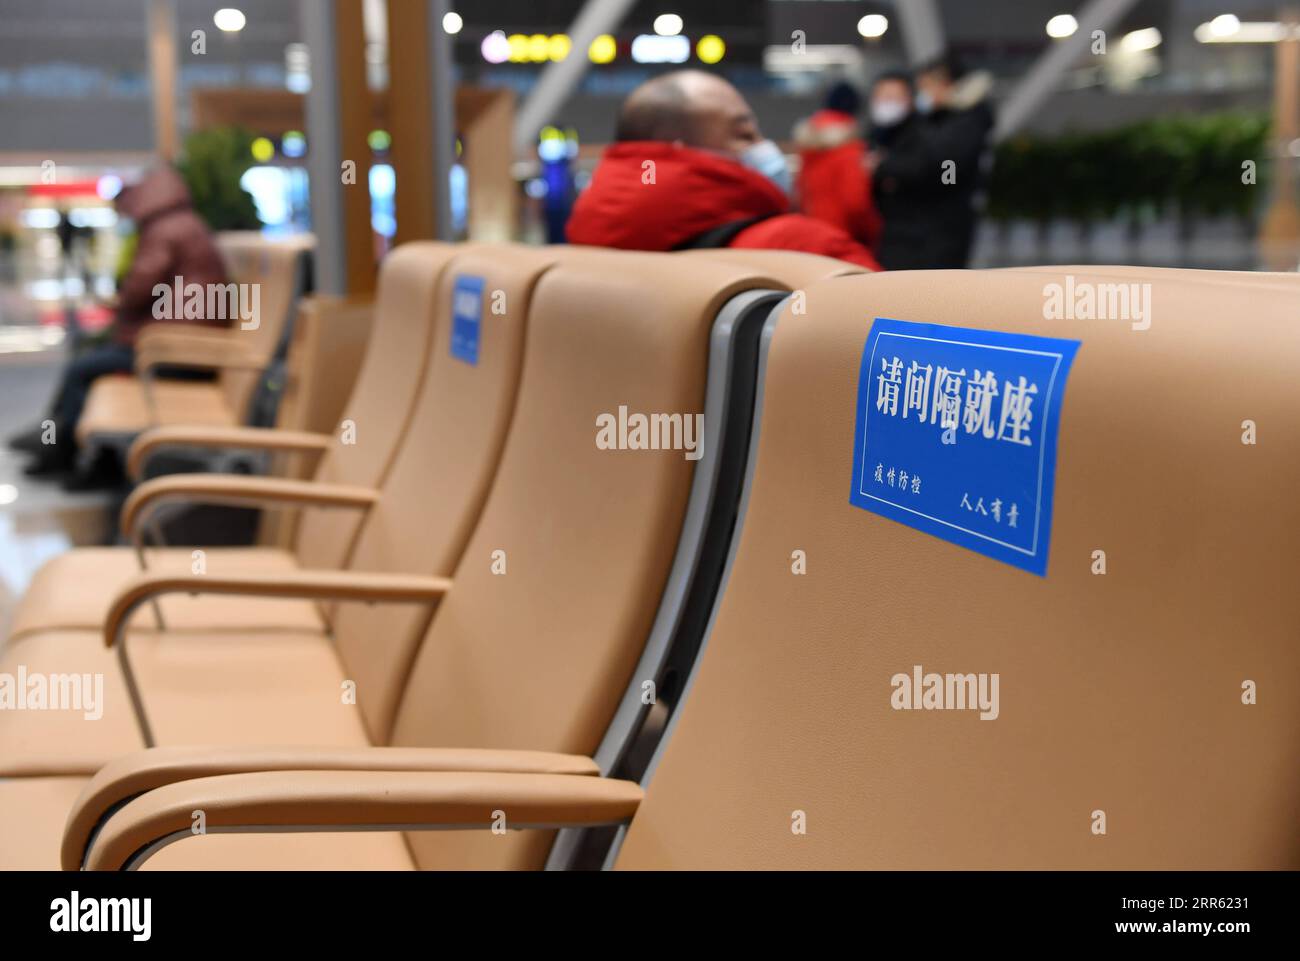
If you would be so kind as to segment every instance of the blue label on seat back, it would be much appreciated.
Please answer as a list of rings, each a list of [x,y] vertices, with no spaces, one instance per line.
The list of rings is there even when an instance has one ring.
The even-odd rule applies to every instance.
[[[456,278],[453,294],[453,316],[450,349],[452,356],[473,365],[477,364],[479,353],[482,306],[485,281],[482,276],[460,275]]]
[[[876,318],[864,346],[859,377],[851,504],[1041,576],[1046,572],[1051,527],[1058,426],[1064,389],[1079,341]]]

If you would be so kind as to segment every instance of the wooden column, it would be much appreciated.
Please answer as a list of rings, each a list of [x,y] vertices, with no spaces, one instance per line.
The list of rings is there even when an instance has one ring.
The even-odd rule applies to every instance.
[[[148,49],[153,120],[156,153],[166,161],[173,161],[179,153],[179,142],[177,126],[177,91],[178,79],[175,0],[150,0],[147,19]]]
[[[356,160],[356,183],[344,189],[344,205],[346,228],[348,294],[353,295],[372,293],[375,289],[377,274],[375,241],[371,221],[371,205],[369,187],[371,152],[368,141],[373,111],[371,94],[367,82],[363,0],[335,0],[335,16],[338,41],[336,67],[338,73],[340,137],[344,158]]]
[[[1300,211],[1297,207],[1295,168],[1296,161],[1288,151],[1288,145],[1300,137],[1300,8],[1288,8],[1281,12],[1280,20],[1287,32],[1287,37],[1276,43],[1274,114],[1272,137],[1274,186],[1272,203],[1262,225],[1260,237],[1260,253],[1267,269],[1294,271],[1300,258]]]
[[[314,0],[301,6],[304,32],[310,49],[312,84],[306,110],[313,230],[317,237],[316,272],[317,290],[329,294],[363,294],[374,290],[376,273],[374,240],[370,222],[369,172],[370,150],[366,140],[370,125],[371,95],[366,82],[365,39],[361,0]],[[343,183],[343,165],[350,160],[355,166],[355,183]]]
[[[443,0],[388,0],[389,81],[388,121],[392,139],[390,157],[395,177],[396,244],[418,239],[452,239],[448,203],[448,174],[454,160],[455,134],[451,72],[451,44],[442,27],[442,18],[449,5]]]

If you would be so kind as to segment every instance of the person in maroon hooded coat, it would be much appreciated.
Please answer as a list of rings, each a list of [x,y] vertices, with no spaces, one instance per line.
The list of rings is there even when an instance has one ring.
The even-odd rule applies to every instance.
[[[185,285],[225,284],[226,270],[210,229],[193,209],[189,192],[181,176],[171,166],[160,166],[147,173],[140,182],[124,189],[114,201],[119,214],[133,221],[137,232],[137,246],[132,262],[120,285],[111,341],[76,356],[66,364],[49,415],[55,426],[53,443],[46,443],[46,433],[40,426],[10,439],[10,447],[35,455],[26,471],[30,476],[68,471],[75,464],[75,428],[94,379],[108,374],[129,372],[133,369],[135,340],[143,326],[158,322],[154,315],[154,287],[160,283],[170,288],[178,276]],[[174,316],[166,318],[171,323],[225,324],[225,320]],[[72,482],[66,486],[75,487],[93,483],[94,477]]]
[[[780,149],[761,135],[754,113],[739,92],[723,79],[701,71],[687,70],[663,74],[630,93],[621,110],[615,142],[605,150],[588,189],[579,196],[566,230],[571,243],[639,250],[660,251],[705,247],[795,250],[837,258],[874,270],[881,269],[869,250],[838,226],[790,211],[790,176]]]

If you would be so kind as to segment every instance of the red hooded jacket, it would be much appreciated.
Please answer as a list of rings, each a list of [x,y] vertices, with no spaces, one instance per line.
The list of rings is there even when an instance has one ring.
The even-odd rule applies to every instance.
[[[789,213],[789,202],[782,191],[766,177],[731,160],[707,152],[662,142],[618,142],[607,148],[587,190],[579,196],[566,230],[571,243],[635,250],[664,251],[675,249],[712,229],[738,220],[765,217],[737,233],[728,244],[731,248],[796,250],[841,259],[874,270],[881,269],[869,250],[838,227],[803,215]]]
[[[801,165],[797,186],[802,210],[809,215],[836,225],[874,250],[879,238],[882,222],[872,200],[871,176],[865,164],[865,145],[858,133],[857,122],[852,115],[828,109],[818,111],[796,128],[795,139],[800,149]]]

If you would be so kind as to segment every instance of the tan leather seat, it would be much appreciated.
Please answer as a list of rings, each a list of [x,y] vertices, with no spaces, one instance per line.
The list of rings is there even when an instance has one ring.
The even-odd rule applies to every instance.
[[[1300,284],[1300,272],[1247,271],[1239,270],[1191,270],[1180,268],[1131,266],[1125,265],[1037,265],[1008,268],[997,268],[999,272],[1093,275],[1125,280],[1129,282],[1163,280],[1200,284],[1206,283],[1235,285],[1250,289],[1269,287],[1293,288]]]
[[[289,331],[300,299],[307,291],[311,258],[315,248],[315,238],[310,234],[269,241],[256,232],[226,232],[218,235],[217,243],[228,266],[228,274],[232,280],[259,285],[261,321],[256,329],[244,331],[234,324],[255,355],[271,358]],[[259,376],[258,370],[232,370],[222,371],[221,384],[228,408],[237,412],[242,423]]]
[[[92,387],[83,416],[78,423],[77,434],[80,443],[90,443],[97,435],[134,435],[150,426],[233,426],[239,422],[239,416],[214,383],[162,380],[154,382],[152,398],[148,397],[138,378],[133,375],[112,375],[98,379]]]
[[[436,415],[465,429],[455,441],[405,446],[401,455],[419,469],[394,468],[389,485],[411,484],[425,502],[392,514],[389,525],[370,523],[353,557],[419,553],[431,531],[462,538],[459,561],[427,633],[408,629],[419,621],[396,608],[340,609],[337,635],[343,671],[336,680],[355,680],[359,707],[373,744],[492,749],[516,765],[518,752],[553,752],[588,775],[598,770],[589,759],[624,698],[660,606],[692,487],[696,463],[679,450],[607,450],[596,445],[598,414],[631,411],[691,414],[703,407],[714,319],[735,293],[778,285],[762,274],[710,261],[603,251],[573,251],[542,276],[533,292],[517,403],[495,478],[475,467],[466,449],[483,445],[469,412],[483,410],[460,384]],[[537,834],[485,839],[448,833],[436,838],[410,837],[415,866],[540,866],[550,838]],[[247,852],[263,867],[319,863],[323,855],[311,836],[279,838],[264,848],[214,833],[179,846],[158,864],[194,867],[236,863]],[[432,466],[450,461],[472,474],[488,500],[476,526],[466,525],[437,485]],[[140,678],[147,711],[162,744],[168,731],[182,729],[152,692],[172,685]],[[484,358],[517,315],[483,320]],[[189,723],[206,698],[195,690],[188,703]],[[185,640],[163,635],[156,650]],[[0,781],[0,811],[8,782]]]
[[[78,547],[56,556],[39,568],[17,606],[7,647],[30,635],[49,630],[95,630],[102,627],[114,597],[131,578],[140,573],[140,564],[132,549],[124,547]],[[210,598],[171,596],[159,600],[168,628],[275,628],[322,629],[321,615],[311,605],[290,599],[266,599],[247,605],[214,604]],[[207,569],[215,573],[294,570],[301,565],[296,553],[273,548],[255,547],[201,549]],[[194,566],[194,547],[151,548],[146,551],[148,570],[188,573]],[[156,629],[158,625],[152,606],[141,610],[132,625],[137,629]],[[351,520],[337,511],[340,521]]]
[[[556,256],[547,250],[468,247],[462,248],[443,268],[419,275],[437,290],[417,303],[435,305],[432,342],[422,387],[404,430],[406,437],[372,499],[345,572],[306,570],[316,551],[302,550],[303,567],[267,564],[246,568],[210,566],[204,575],[191,575],[186,560],[174,571],[152,569],[140,578],[190,578],[197,586],[240,577],[249,587],[237,596],[198,594],[203,611],[183,611],[174,623],[165,608],[166,630],[129,628],[124,647],[155,742],[162,744],[304,742],[358,745],[385,738],[400,685],[438,597],[434,592],[400,604],[348,603],[331,610],[329,633],[318,623],[295,628],[291,621],[267,627],[275,611],[256,611],[267,604],[327,605],[335,595],[327,589],[276,600],[275,591],[286,579],[324,577],[327,585],[395,574],[448,575],[454,569],[486,495],[513,411],[532,289]],[[64,733],[81,722],[63,712],[0,713],[0,776],[38,766],[61,773],[90,773],[114,756],[146,746],[115,652],[104,647],[105,622],[92,630],[36,630],[9,642],[7,662],[27,665],[29,672],[103,675],[106,679],[105,705],[93,737],[77,740]],[[480,357],[471,365],[451,355],[453,305],[458,279],[466,275],[485,279]],[[382,408],[357,421],[357,448],[385,438]],[[202,487],[201,475],[147,481],[136,493],[144,497],[159,487]],[[429,265],[425,254],[446,251],[430,247],[397,259],[399,272]],[[304,536],[337,533],[305,525]],[[345,697],[344,681],[354,684],[356,697]],[[219,628],[202,623],[210,612]],[[505,312],[492,313],[493,299]]]
[[[379,489],[402,441],[429,368],[436,313],[450,306],[435,300],[442,271],[457,247],[420,241],[397,248],[385,259],[380,272],[373,335],[342,421],[357,425],[357,444],[343,443],[343,427],[331,438],[251,428],[206,433],[188,429],[149,433],[139,440],[132,454],[194,443],[274,450],[284,445],[314,443],[319,456],[314,478],[317,484]],[[142,570],[137,556],[129,548],[76,549],[54,558],[38,570],[14,614],[9,636],[12,641],[44,629],[101,630],[112,601],[126,582]],[[259,548],[218,548],[204,551],[208,571],[339,567],[345,564],[365,514],[358,510],[303,508],[292,551]],[[159,600],[166,625],[187,628],[258,627],[323,628],[316,606],[299,600],[264,600],[240,606],[209,597],[168,596]],[[192,549],[146,549],[146,562],[150,570],[188,571],[193,563]],[[157,628],[152,606],[139,612],[134,627]]]
[[[0,819],[0,857],[3,869],[8,871],[53,870],[59,865],[51,857],[51,851],[57,849],[61,842],[63,826],[59,819],[49,816],[52,810],[69,810],[84,789],[87,780],[82,777],[31,777],[0,780],[0,802],[3,806],[4,817]]]
[[[1290,544],[1300,516],[1293,493],[1300,478],[1300,423],[1287,389],[1300,356],[1291,295],[1264,281],[1247,298],[1198,271],[1149,274],[1158,314],[1150,330],[1136,332],[1120,321],[1043,321],[1041,277],[972,273],[890,274],[828,283],[810,291],[808,315],[781,317],[767,362],[757,460],[736,555],[701,663],[616,862],[625,868],[1294,868],[1300,702],[1294,693],[1300,601],[1289,587],[1300,565]],[[1050,566],[1043,580],[848,504],[859,358],[876,316],[1079,339],[1082,344],[1064,396]],[[1000,672],[1002,703],[998,719],[984,723],[969,712],[892,710],[890,677],[917,664],[934,671]],[[1268,704],[1243,705],[1242,684],[1247,678],[1275,691]],[[1265,443],[1242,445],[1241,420],[1256,420]],[[788,557],[795,546],[807,553],[807,576],[792,576]],[[1092,573],[1099,548],[1110,560],[1105,576]],[[1093,834],[1096,810],[1106,812],[1107,835]],[[791,832],[796,811],[806,816],[807,834]]]
[[[676,257],[702,257],[736,265],[763,272],[790,290],[800,290],[825,279],[869,272],[863,268],[841,260],[803,252],[733,248],[690,249],[678,252]]]
[[[184,835],[191,810],[221,803],[223,829],[317,824],[324,829],[395,824],[482,829],[501,811],[515,826],[573,827],[631,821],[613,864],[626,869],[882,868],[1295,869],[1300,721],[1296,530],[1300,523],[1300,429],[1292,383],[1300,352],[1293,293],[1265,282],[1243,303],[1241,291],[1192,273],[1151,276],[1161,316],[1144,332],[1117,321],[1044,321],[1042,275],[966,271],[903,273],[833,279],[809,289],[807,314],[782,314],[766,355],[757,444],[733,554],[699,662],[654,763],[643,783],[502,768],[496,773],[270,765],[234,772],[230,766],[141,782],[116,773],[138,795],[102,822],[88,864],[119,867],[144,846]],[[1043,578],[849,504],[862,351],[874,317],[1078,340],[1082,343],[1063,394],[1049,562]],[[395,731],[405,738],[409,704],[428,666],[459,679],[454,716],[438,698],[420,698],[409,716],[426,735],[476,741],[513,736],[516,722],[551,724],[541,705],[572,668],[560,618],[515,581],[492,621],[529,640],[523,666],[535,682],[526,694],[500,680],[506,660],[493,642],[480,651],[482,616],[456,609],[454,588],[418,661]],[[998,717],[984,722],[974,711],[896,710],[891,679],[917,665],[934,672],[996,672],[1001,680]],[[465,830],[412,834],[419,865],[524,863],[507,848],[545,847],[543,831],[498,838]],[[466,556],[507,536],[490,509]],[[74,817],[64,840],[80,852],[89,822]],[[211,835],[173,845],[173,857],[222,841]],[[117,782],[105,775],[77,802],[80,808]],[[582,749],[572,720],[553,744]],[[1242,444],[1242,420],[1258,424],[1258,443]],[[591,552],[593,534],[584,525],[570,542]],[[618,563],[631,565],[640,554],[633,540]],[[791,569],[795,549],[806,557],[806,574]],[[1258,704],[1242,698],[1247,681],[1258,686]],[[1108,572],[1095,574],[1098,549],[1107,552]],[[485,708],[466,713],[462,704],[479,694]],[[597,589],[587,609],[606,607]]]
[[[305,263],[315,243],[308,237],[272,242],[255,233],[227,233],[216,237],[231,283],[258,286],[258,311],[257,326],[244,329],[244,321],[235,317],[226,329],[197,329],[184,326],[150,328],[137,342],[137,372],[153,348],[164,346],[166,355],[158,358],[160,362],[212,364],[219,374],[215,382],[170,382],[124,375],[101,378],[92,386],[76,430],[78,443],[87,445],[129,438],[151,426],[173,425],[234,426],[242,422],[261,370],[268,365],[291,319],[306,276]]]

